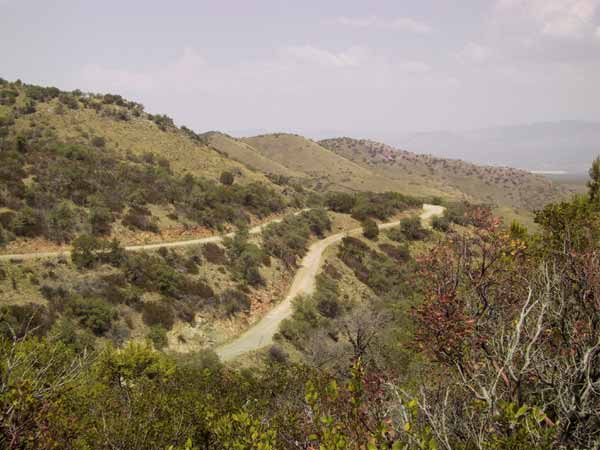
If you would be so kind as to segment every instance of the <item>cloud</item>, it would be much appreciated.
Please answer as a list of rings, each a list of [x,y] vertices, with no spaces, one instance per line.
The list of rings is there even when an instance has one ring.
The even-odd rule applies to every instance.
[[[401,17],[393,19],[386,19],[375,16],[355,17],[350,17],[342,16],[332,20],[335,24],[358,28],[375,28],[396,30],[410,32],[418,34],[427,34],[433,31],[431,26],[423,22],[407,17]]]
[[[474,64],[482,64],[488,61],[492,55],[492,51],[489,47],[479,44],[473,42],[469,42],[457,55],[457,58],[460,62]]]
[[[600,0],[497,0],[495,10],[497,14],[528,19],[532,23],[539,34],[556,38],[562,38],[581,39],[591,32],[593,28],[593,21],[600,7]]]
[[[284,53],[300,62],[315,63],[319,65],[339,68],[348,67],[356,67],[362,64],[368,56],[368,51],[363,47],[352,47],[344,51],[338,52],[333,52],[309,45],[303,45],[301,46],[292,46],[284,48]]]

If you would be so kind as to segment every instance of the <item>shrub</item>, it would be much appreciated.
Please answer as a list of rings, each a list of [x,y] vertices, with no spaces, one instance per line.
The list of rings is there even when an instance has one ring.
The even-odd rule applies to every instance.
[[[11,222],[11,229],[17,236],[30,237],[40,236],[45,230],[45,221],[40,212],[29,207],[24,207],[16,213]]]
[[[379,234],[379,229],[377,223],[372,219],[368,218],[362,221],[363,236],[371,240],[376,240]]]
[[[150,326],[154,326],[159,325],[168,330],[170,330],[174,324],[175,318],[171,305],[166,300],[144,302],[142,308],[142,316],[144,323]]]
[[[349,214],[352,210],[356,202],[356,197],[351,194],[338,192],[334,192],[327,195],[325,202],[328,208],[336,212],[344,213]]]
[[[21,305],[5,305],[0,307],[0,336],[4,336],[10,339],[15,338],[21,338],[29,334],[40,336],[44,335],[52,324],[53,318],[49,313],[45,306],[32,303]]]
[[[236,314],[240,312],[245,313],[249,313],[251,306],[251,302],[246,294],[236,289],[226,289],[220,296],[220,305],[222,310],[226,316],[231,316]]]
[[[276,345],[272,345],[269,349],[267,355],[269,361],[279,364],[287,364],[288,360],[288,355],[280,346]]]
[[[410,251],[408,245],[396,246],[398,245],[386,244],[379,244],[379,248],[387,255],[391,258],[398,262],[407,262],[410,258]]]
[[[78,319],[81,324],[92,331],[95,335],[102,335],[111,329],[113,320],[117,317],[116,311],[106,302],[99,299],[90,298],[84,299],[80,298],[76,298],[71,301],[69,306],[71,313]]]
[[[145,210],[138,208],[132,208],[124,217],[122,221],[123,225],[131,229],[136,229],[144,231],[148,231],[156,233],[159,231],[158,227],[154,218]]]
[[[218,245],[214,243],[207,243],[202,246],[202,252],[207,261],[212,264],[223,265],[227,263],[227,258],[224,249]]]
[[[76,218],[76,214],[72,207],[66,202],[61,202],[50,210],[47,220],[48,236],[50,239],[58,243],[63,243],[71,240],[77,224]]]
[[[90,212],[90,219],[91,231],[93,235],[98,236],[106,235],[110,234],[114,218],[111,212],[108,208],[102,207],[93,207]]]
[[[98,136],[94,136],[91,141],[91,144],[95,147],[100,148],[104,148],[106,145],[106,140],[104,137]]]
[[[219,179],[221,183],[222,184],[226,186],[231,186],[234,182],[235,178],[233,173],[230,171],[225,171],[223,172],[222,172]]]
[[[400,225],[400,229],[404,236],[409,240],[421,240],[425,238],[429,235],[429,232],[422,227],[421,221],[419,217],[414,216],[414,217],[405,218],[401,220]]]
[[[441,232],[445,232],[449,231],[450,227],[450,221],[446,215],[442,215],[444,216],[433,216],[431,224],[433,229],[434,229]]]
[[[161,349],[165,347],[168,343],[167,334],[167,330],[161,325],[152,325],[148,333],[147,337],[153,344],[156,349]]]
[[[73,241],[71,256],[73,263],[79,268],[92,268],[99,260],[99,253],[104,251],[105,247],[102,241],[91,235],[82,235]]]

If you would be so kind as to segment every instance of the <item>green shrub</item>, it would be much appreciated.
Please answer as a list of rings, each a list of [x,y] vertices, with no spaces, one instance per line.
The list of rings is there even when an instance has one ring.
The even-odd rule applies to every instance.
[[[63,201],[52,208],[49,213],[47,219],[48,237],[53,241],[59,243],[64,243],[71,240],[75,231],[77,224],[77,217],[75,212],[71,206],[66,202]]]
[[[27,335],[43,336],[53,323],[53,317],[45,306],[32,303],[22,305],[5,305],[0,307],[0,335],[10,339],[17,338],[21,338]]]
[[[147,337],[153,344],[156,349],[161,349],[165,347],[168,343],[167,334],[167,330],[161,325],[152,325],[148,333]]]
[[[444,216],[435,216],[433,217],[431,222],[432,228],[436,230],[441,232],[445,232],[449,231],[450,227],[450,221],[447,216],[443,215]]]
[[[225,171],[223,172],[222,172],[219,179],[221,183],[222,184],[226,186],[231,186],[234,182],[235,178],[233,173],[230,171]]]
[[[161,300],[147,301],[143,303],[142,310],[142,317],[145,324],[149,326],[154,326],[159,325],[163,327],[167,330],[169,330],[173,327],[175,319],[173,309],[166,299]]]
[[[349,214],[352,210],[356,203],[356,199],[355,195],[346,193],[334,192],[327,194],[325,201],[327,207],[333,211],[343,213]]]
[[[405,244],[400,246],[385,243],[379,245],[379,248],[388,256],[398,262],[407,262],[410,258],[410,251],[408,245]]]
[[[220,306],[223,312],[227,316],[232,316],[240,312],[246,314],[250,312],[251,304],[250,300],[246,294],[236,289],[226,289],[220,296]]]
[[[156,233],[159,231],[156,221],[154,218],[147,210],[139,208],[133,208],[123,217],[122,221],[123,225],[131,229],[136,230],[148,231]]]
[[[73,263],[79,268],[91,268],[99,262],[99,253],[104,252],[105,250],[105,245],[102,241],[91,235],[81,235],[73,241],[71,256]]]
[[[81,324],[92,331],[95,335],[102,335],[111,329],[113,320],[117,318],[117,313],[110,304],[100,299],[88,298],[76,298],[71,300],[69,307],[71,313],[78,319]]]
[[[404,236],[409,240],[421,240],[427,237],[430,233],[425,229],[423,227],[420,218],[416,216],[413,217],[405,218],[401,220],[399,227]]]
[[[379,229],[377,223],[372,219],[368,218],[362,221],[363,236],[371,240],[376,240],[379,234]]]
[[[89,219],[90,221],[91,231],[93,235],[98,236],[109,235],[111,231],[112,227],[112,223],[114,220],[113,216],[111,212],[108,208],[102,207],[92,207],[90,213]]]
[[[227,263],[227,257],[224,249],[217,244],[213,243],[207,243],[202,246],[202,252],[207,261],[212,264],[223,265]]]

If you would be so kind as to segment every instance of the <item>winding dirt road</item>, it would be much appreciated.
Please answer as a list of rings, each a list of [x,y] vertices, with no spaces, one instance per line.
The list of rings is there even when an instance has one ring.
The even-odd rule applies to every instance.
[[[300,268],[295,275],[289,291],[284,300],[276,306],[259,321],[244,333],[234,340],[217,348],[216,352],[223,361],[231,360],[245,353],[259,349],[269,345],[273,342],[273,337],[278,330],[281,322],[292,314],[292,299],[301,294],[311,294],[315,290],[316,277],[321,266],[323,252],[331,245],[350,235],[359,235],[362,231],[361,227],[350,231],[330,236],[311,245],[308,252],[302,260]],[[420,215],[421,221],[425,227],[430,227],[431,217],[443,214],[445,208],[437,205],[423,204],[423,211]],[[391,228],[399,224],[398,221],[378,225],[380,230]]]
[[[209,243],[210,242],[219,242],[228,237],[233,237],[235,233],[233,232],[223,235],[216,235],[202,238],[162,243],[125,246],[125,250],[131,251],[155,250],[163,247],[169,248],[190,246]],[[45,252],[18,254],[8,254],[0,255],[0,261],[7,261],[13,259],[27,260],[34,259],[51,258],[61,256],[69,256],[71,251],[56,251],[54,252]],[[249,230],[249,234],[259,234],[268,225],[274,223],[279,223],[283,219],[275,219],[254,227]],[[309,210],[309,207],[300,211],[295,212],[294,215],[297,215]]]

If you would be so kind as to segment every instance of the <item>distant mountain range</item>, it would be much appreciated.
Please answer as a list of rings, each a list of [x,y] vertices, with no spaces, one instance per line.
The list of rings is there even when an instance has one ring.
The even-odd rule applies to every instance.
[[[600,122],[570,121],[557,122],[537,123],[460,132],[447,131],[414,133],[395,137],[390,136],[386,138],[388,142],[392,142],[398,147],[418,153],[427,153],[444,158],[457,158],[479,164],[488,164],[515,167],[536,171],[565,171],[571,173],[586,173],[593,159],[600,155]]]
[[[346,135],[388,143],[400,149],[420,154],[428,154],[442,158],[460,159],[470,163],[514,167],[536,172],[567,172],[571,174],[586,174],[593,159],[600,155],[600,122],[570,120],[572,121],[544,122],[461,131],[434,131],[407,133],[383,131],[378,132],[359,130],[293,130],[297,133],[317,140],[321,140]],[[230,132],[235,136],[248,136],[272,132],[277,130],[249,129]]]

